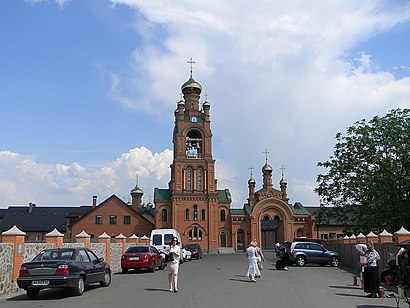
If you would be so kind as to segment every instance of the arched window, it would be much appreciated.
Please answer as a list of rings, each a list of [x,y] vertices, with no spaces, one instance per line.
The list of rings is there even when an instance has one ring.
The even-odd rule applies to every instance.
[[[185,209],[185,220],[189,220],[190,212],[190,210],[189,209]]]
[[[220,221],[222,222],[226,221],[226,214],[225,210],[221,210],[220,213]]]
[[[188,234],[188,239],[194,241],[201,241],[202,239],[202,232],[199,228],[195,227],[189,231]]]
[[[197,183],[198,191],[203,191],[203,172],[202,168],[198,168],[197,173]]]
[[[192,191],[192,168],[187,168],[187,189],[188,191]]]
[[[193,218],[194,220],[198,220],[198,206],[195,204],[193,207]]]
[[[201,220],[206,220],[206,213],[205,209],[202,209],[201,212]]]
[[[167,222],[168,220],[168,214],[166,209],[163,209],[161,213],[161,221],[163,222]]]

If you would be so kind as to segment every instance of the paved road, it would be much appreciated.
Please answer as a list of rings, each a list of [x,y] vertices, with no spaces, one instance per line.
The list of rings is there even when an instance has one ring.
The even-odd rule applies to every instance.
[[[89,307],[119,307],[202,307],[206,308],[233,307],[258,308],[256,307],[327,308],[331,307],[340,308],[358,307],[359,308],[396,307],[395,298],[374,299],[366,298],[364,292],[358,287],[353,286],[353,276],[347,269],[315,266],[297,267],[290,267],[288,272],[274,270],[274,259],[272,251],[264,254],[268,259],[264,264],[263,276],[254,283],[249,282],[245,275],[247,264],[245,254],[225,255],[204,255],[203,259],[184,263],[180,268],[180,278],[179,293],[169,293],[168,288],[166,271],[158,271],[154,273],[142,272],[123,274],[114,274],[112,283],[108,288],[94,287],[88,288],[81,297],[72,297],[63,290],[42,290],[37,299],[30,299],[22,292],[9,296],[0,297],[0,307],[28,307],[32,308],[41,307]],[[408,307],[403,301],[400,307]]]

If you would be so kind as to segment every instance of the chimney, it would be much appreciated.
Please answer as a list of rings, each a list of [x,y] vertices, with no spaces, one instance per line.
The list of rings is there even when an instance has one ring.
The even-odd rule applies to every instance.
[[[92,207],[95,208],[97,205],[97,196],[95,195],[91,198],[93,199],[92,203]]]

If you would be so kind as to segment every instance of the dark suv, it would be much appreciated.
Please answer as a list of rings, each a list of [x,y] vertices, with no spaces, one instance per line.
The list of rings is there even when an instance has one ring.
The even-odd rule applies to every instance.
[[[328,264],[334,267],[339,266],[341,259],[337,252],[332,251],[328,250],[319,244],[312,242],[305,242],[295,241],[297,242],[292,242],[288,251],[290,260],[293,263],[295,263],[299,266],[303,266],[307,263],[314,263],[323,265]]]

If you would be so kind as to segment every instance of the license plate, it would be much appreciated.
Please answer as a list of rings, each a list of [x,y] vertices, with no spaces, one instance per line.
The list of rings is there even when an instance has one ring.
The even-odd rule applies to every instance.
[[[45,286],[49,284],[49,280],[38,280],[36,281],[32,281],[32,285],[35,286]]]
[[[129,257],[129,259],[130,261],[139,260],[139,259],[138,255],[137,257]]]

